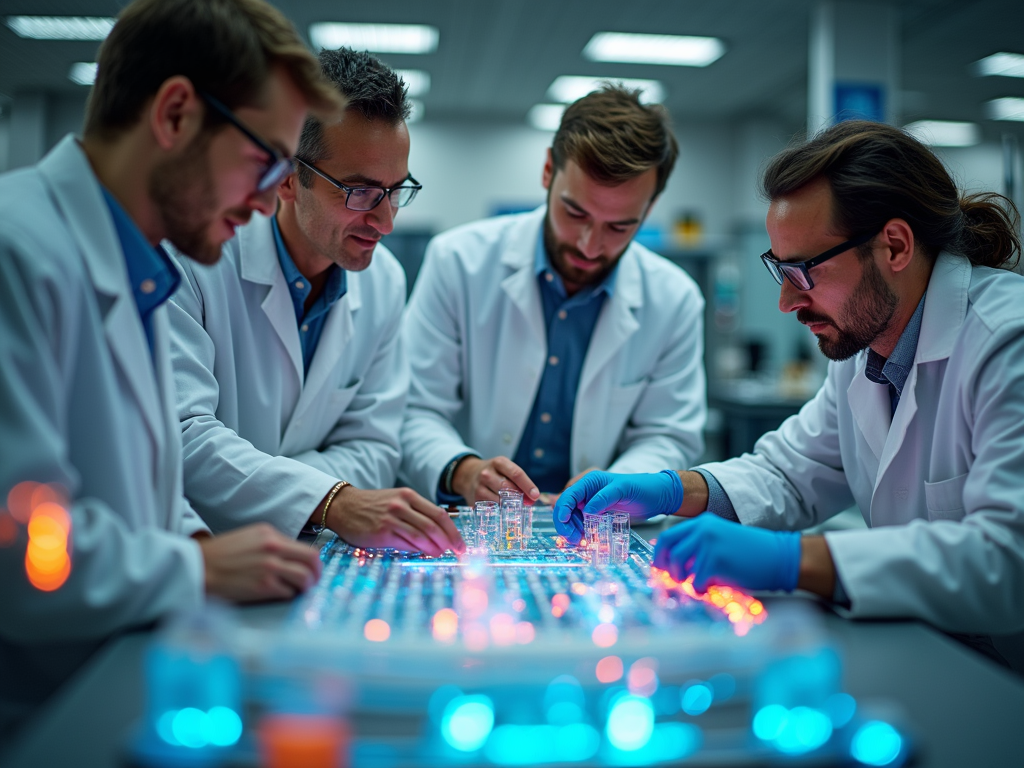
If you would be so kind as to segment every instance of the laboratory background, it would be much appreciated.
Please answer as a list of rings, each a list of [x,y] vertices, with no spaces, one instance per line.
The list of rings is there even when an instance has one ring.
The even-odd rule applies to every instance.
[[[758,600],[741,591],[700,595],[666,577],[661,598],[721,612],[729,632],[635,640],[627,626],[660,621],[665,605],[624,606],[612,593],[640,594],[638,571],[619,565],[614,578],[576,577],[571,555],[557,555],[513,578],[498,566],[443,583],[456,612],[425,602],[425,640],[366,602],[349,604],[351,615],[377,616],[354,630],[358,643],[321,631],[298,638],[298,629],[344,623],[332,605],[381,579],[384,608],[408,617],[413,593],[441,577],[412,558],[374,558],[339,541],[321,557],[329,575],[296,606],[251,608],[247,619],[219,606],[187,625],[132,636],[77,676],[20,735],[12,765],[148,766],[237,765],[694,765],[1023,765],[1024,681],[917,621],[858,623]],[[611,80],[642,91],[642,101],[665,105],[679,146],[679,161],[635,240],[683,268],[704,295],[703,347],[708,409],[699,464],[738,457],[809,402],[825,379],[828,362],[808,329],[778,308],[779,288],[758,256],[770,248],[758,180],[771,157],[838,120],[867,120],[902,127],[934,151],[964,192],[996,192],[1024,207],[1024,3],[1012,0],[909,0],[882,2],[807,0],[396,0],[377,2],[274,0],[313,51],[346,45],[369,51],[400,73],[411,97],[409,171],[423,188],[381,242],[398,258],[412,294],[430,238],[459,225],[545,205],[540,174],[565,107]],[[34,165],[68,133],[80,133],[98,48],[123,4],[104,0],[0,0],[0,173]],[[495,614],[494,599],[543,604],[544,619],[576,622],[553,641],[521,609]],[[650,577],[653,535],[634,525],[632,544],[638,570]],[[854,505],[813,531],[864,529],[863,514]],[[633,34],[679,36],[672,47],[629,38]],[[277,707],[285,713],[259,733],[252,725]],[[456,661],[449,651],[455,636],[470,649]],[[322,660],[350,653],[360,669]],[[387,596],[392,572],[412,579]],[[233,637],[230,654],[217,644]]]

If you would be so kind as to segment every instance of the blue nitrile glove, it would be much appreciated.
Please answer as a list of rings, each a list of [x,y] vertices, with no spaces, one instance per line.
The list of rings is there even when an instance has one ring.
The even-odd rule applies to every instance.
[[[801,551],[801,535],[796,532],[775,532],[729,521],[707,511],[688,521],[678,524],[659,535],[654,554],[653,566],[666,570],[674,580],[683,581],[693,573],[695,590],[703,592],[711,585],[726,585],[743,589],[794,591],[798,581]]]
[[[664,470],[658,473],[644,474],[618,474],[601,471],[590,472],[560,495],[554,507],[553,518],[556,530],[573,544],[577,544],[583,536],[583,513],[598,514],[611,510],[626,512],[633,518],[645,519],[660,514],[674,515],[683,502],[683,484],[677,473],[671,470]]]

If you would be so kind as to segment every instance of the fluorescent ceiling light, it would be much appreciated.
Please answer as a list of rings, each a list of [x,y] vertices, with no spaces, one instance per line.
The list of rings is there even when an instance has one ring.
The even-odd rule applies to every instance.
[[[50,40],[71,40],[102,41],[108,36],[117,19],[104,17],[19,16],[9,16],[6,20],[7,26],[22,38]]]
[[[310,40],[314,48],[335,49],[344,46],[360,51],[364,50],[376,53],[417,54],[431,53],[437,49],[439,37],[439,30],[433,26],[409,24],[382,24],[321,22],[310,25]]]
[[[431,77],[429,73],[423,70],[409,69],[396,69],[395,71],[398,76],[402,78],[407,87],[407,95],[412,98],[421,97],[425,95],[429,92],[431,84]]]
[[[976,73],[981,76],[994,76],[998,75],[1024,78],[1024,55],[1004,52],[1000,52],[991,55],[975,63]]]
[[[621,85],[627,88],[641,90],[640,100],[645,103],[660,103],[664,98],[665,93],[663,85],[657,80],[634,79],[610,77],[566,76],[559,76],[553,82],[547,91],[548,95],[552,100],[563,103],[571,103],[600,88],[605,83],[609,82]]]
[[[69,79],[77,84],[82,85],[91,86],[95,80],[98,66],[96,62],[77,62],[72,65],[68,75]]]
[[[720,58],[725,53],[725,47],[721,39],[710,37],[608,32],[599,32],[594,35],[583,50],[583,57],[594,61],[704,67]]]
[[[1005,97],[992,100],[987,103],[989,118],[995,120],[1018,121],[1024,122],[1024,98],[1010,97]]]
[[[933,120],[921,120],[904,126],[905,130],[920,141],[930,146],[949,147],[961,147],[974,146],[980,142],[980,129],[977,124],[970,122],[964,122]]]
[[[406,121],[407,124],[419,122],[423,119],[425,112],[425,108],[423,102],[417,99],[411,98],[407,100],[410,106],[410,114]]]
[[[560,125],[563,114],[566,108],[564,104],[545,104],[541,103],[534,106],[530,109],[527,116],[527,120],[530,125],[538,130],[547,131],[557,131]]]

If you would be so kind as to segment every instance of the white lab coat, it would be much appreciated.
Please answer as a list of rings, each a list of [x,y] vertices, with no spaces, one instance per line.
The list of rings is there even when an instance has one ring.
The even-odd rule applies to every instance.
[[[189,535],[206,528],[183,498],[177,419],[174,413],[166,308],[157,309],[152,316],[155,348],[152,358],[129,284],[124,258],[108,207],[86,157],[74,137],[67,136],[39,165],[0,176],[0,500],[17,481],[30,480],[62,484],[72,500],[72,571],[65,585],[46,595],[29,586],[24,569],[25,531],[15,546],[0,547],[0,677],[24,675],[36,647],[45,663],[35,685],[70,658],[81,662],[81,650],[116,631],[152,621],[176,609],[194,608],[203,600],[204,571],[201,550]],[[5,683],[0,699],[20,695]]]
[[[408,387],[408,371],[399,331],[405,295],[405,274],[392,254],[379,245],[367,270],[347,273],[347,293],[330,309],[306,378],[292,299],[279,262],[270,219],[258,214],[224,247],[222,260],[210,268],[179,259],[185,281],[170,306],[173,363],[183,447],[186,496],[215,532],[262,520],[296,536],[334,484],[344,479],[361,488],[391,488],[399,462],[399,435]]]
[[[856,502],[870,530],[827,532],[828,545],[855,617],[917,617],[947,631],[1004,634],[1024,631],[1024,278],[1007,271],[972,267],[966,259],[941,253],[928,285],[916,358],[891,424],[888,389],[865,378],[866,351],[840,363],[831,363],[823,388],[799,413],[757,442],[753,454],[705,467],[722,483],[743,523],[778,529],[800,529],[816,524]]]
[[[547,335],[534,263],[544,208],[529,213],[488,219],[453,229],[431,240],[406,312],[403,331],[412,371],[409,404],[402,433],[403,460],[400,476],[423,494],[434,497],[444,466],[461,452],[476,451],[486,458],[515,453],[533,405],[547,356]],[[681,268],[633,242],[621,258],[612,297],[603,304],[585,357],[573,413],[570,466],[573,474],[595,465],[618,472],[655,472],[667,466],[686,466],[702,452],[706,402],[703,362],[703,300],[695,283]]]

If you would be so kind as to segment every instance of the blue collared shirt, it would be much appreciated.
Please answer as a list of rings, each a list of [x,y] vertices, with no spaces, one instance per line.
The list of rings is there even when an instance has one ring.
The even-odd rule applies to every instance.
[[[347,273],[335,265],[331,265],[323,292],[314,302],[307,313],[305,309],[305,302],[311,291],[310,283],[299,271],[289,254],[281,236],[276,216],[271,219],[279,260],[292,300],[299,331],[305,373],[308,374],[310,365],[319,341],[329,311],[347,292]]]
[[[166,252],[160,247],[154,247],[148,242],[132,219],[109,191],[101,187],[105,201],[111,213],[114,225],[124,256],[129,280],[135,304],[145,331],[149,348],[152,355],[154,345],[152,323],[152,313],[176,291],[180,283],[180,276]]]
[[[617,267],[597,286],[582,289],[568,298],[562,279],[552,267],[544,244],[542,231],[538,238],[535,261],[547,333],[547,361],[529,418],[513,460],[526,472],[542,491],[559,492],[571,477],[570,448],[574,403],[586,353],[605,298],[612,296],[617,272]]]
[[[923,296],[910,320],[904,329],[893,351],[887,360],[869,348],[867,356],[865,375],[872,382],[889,385],[891,416],[895,414],[904,386],[912,368],[920,335],[925,298]],[[696,469],[707,481],[709,493],[707,511],[734,522],[739,522],[735,509],[727,493],[714,476],[706,470],[700,468]],[[845,590],[837,572],[833,601],[840,604],[849,604]]]

